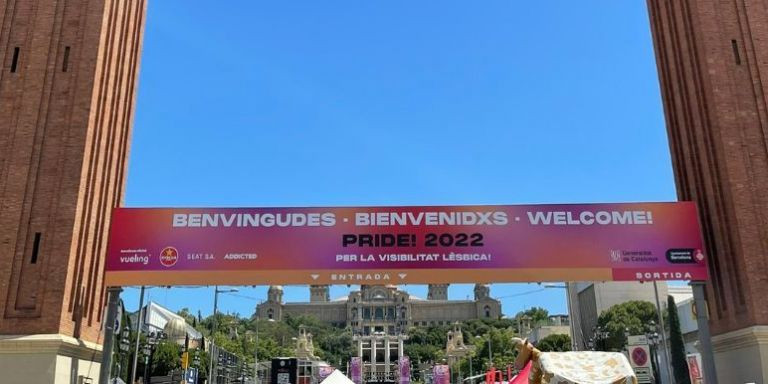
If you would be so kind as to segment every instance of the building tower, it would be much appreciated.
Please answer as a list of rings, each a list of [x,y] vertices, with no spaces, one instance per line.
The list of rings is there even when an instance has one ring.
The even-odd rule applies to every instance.
[[[449,284],[428,284],[428,293],[427,300],[448,300],[447,290],[448,291]]]
[[[281,304],[283,303],[283,290],[282,286],[278,285],[273,285],[269,287],[268,292],[268,302],[272,303]]]
[[[330,300],[329,285],[310,285],[310,302],[314,303],[319,302],[329,302]]]
[[[490,287],[486,284],[475,284],[474,291],[474,297],[476,301],[486,299],[490,297]]]
[[[687,0],[673,1],[649,0],[648,4],[679,200],[695,201],[698,205],[706,249],[709,255],[710,279],[706,287],[715,363],[720,382],[768,382],[768,296],[765,291],[768,280],[768,146],[768,44],[768,9],[763,1],[724,2],[713,0]]]
[[[20,0],[0,2],[0,356],[0,371],[4,372],[3,382],[41,382],[52,383],[96,380],[101,359],[100,332],[106,297],[102,281],[105,252],[111,209],[122,204],[146,5],[143,0],[85,1]]]

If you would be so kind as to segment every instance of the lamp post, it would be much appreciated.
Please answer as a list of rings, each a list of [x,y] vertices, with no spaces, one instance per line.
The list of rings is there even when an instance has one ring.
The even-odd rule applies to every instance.
[[[256,322],[255,331],[255,337],[254,360],[254,383],[259,384],[258,356],[259,332],[259,324],[260,320],[257,315]],[[266,321],[273,322],[276,321],[271,318]],[[260,300],[260,304],[263,303],[263,300]]]
[[[211,354],[213,354],[214,346],[214,339],[215,333],[217,329],[217,312],[218,294],[221,293],[237,292],[239,290],[235,288],[220,290],[219,291],[218,286],[215,286],[214,293],[213,321],[211,335]],[[214,364],[214,356],[210,355],[209,358],[209,369],[208,374],[211,378],[213,374]]]
[[[492,353],[491,334],[489,331],[488,338],[489,357],[489,369],[493,366]]]
[[[145,315],[146,315],[143,303],[144,301],[145,290],[145,286],[141,286],[139,305],[139,309],[137,321],[137,331],[133,358],[131,375],[130,380],[131,380],[130,384],[134,384],[136,377],[138,358],[140,339],[142,324]]]
[[[130,347],[130,328],[127,326],[123,328],[123,329],[120,335],[121,336],[119,344],[119,349],[122,355],[129,351]],[[116,363],[118,368],[117,375],[114,382],[116,382],[118,377],[120,377],[122,373],[122,359],[118,359]]]
[[[658,352],[658,348],[660,337],[657,331],[656,323],[654,321],[650,321],[647,329],[646,338],[648,342],[651,351],[654,368],[654,375],[657,379],[661,378],[659,370],[660,370],[660,364]]]
[[[473,376],[472,357],[472,351],[471,349],[468,355],[469,355],[469,376],[470,384],[472,384],[474,381]]]
[[[593,328],[593,336],[589,339],[588,344],[591,350],[604,350],[605,346],[604,341],[609,337],[609,333],[598,325]]]
[[[163,332],[159,331],[157,332],[151,332],[147,335],[147,339],[145,345],[144,343],[143,351],[145,355],[145,367],[144,378],[145,384],[150,384],[149,375],[151,371],[149,368],[152,354],[153,354],[157,344],[168,336]]]
[[[569,326],[571,341],[571,350],[576,352],[576,334],[574,328],[573,316],[572,312],[571,303],[571,289],[570,284],[566,283],[565,285],[545,284],[544,287],[547,288],[557,288],[566,290],[566,298],[568,317]]]
[[[490,369],[493,364],[492,359],[492,351],[491,346],[492,348],[491,339],[491,333],[489,332],[487,336],[488,336],[489,360],[489,364],[488,369]],[[482,339],[482,337],[478,335],[476,335],[475,338],[480,339]]]

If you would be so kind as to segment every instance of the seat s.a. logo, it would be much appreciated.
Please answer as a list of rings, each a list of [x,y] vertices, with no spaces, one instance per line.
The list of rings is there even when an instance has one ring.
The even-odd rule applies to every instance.
[[[160,253],[160,262],[163,266],[168,267],[172,267],[177,263],[179,258],[179,254],[176,248],[168,246],[162,249]]]

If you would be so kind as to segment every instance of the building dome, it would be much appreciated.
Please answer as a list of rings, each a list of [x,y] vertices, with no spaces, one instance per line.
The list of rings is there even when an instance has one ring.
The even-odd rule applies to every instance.
[[[169,320],[165,325],[163,331],[167,335],[168,339],[177,342],[181,341],[182,342],[185,340],[187,332],[187,326],[185,320],[177,317]]]

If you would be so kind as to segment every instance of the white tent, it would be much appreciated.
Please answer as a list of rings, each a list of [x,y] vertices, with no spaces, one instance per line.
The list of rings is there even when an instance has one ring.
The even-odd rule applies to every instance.
[[[321,382],[321,384],[354,384],[354,382],[345,376],[342,372],[337,369],[332,372],[332,373]]]

